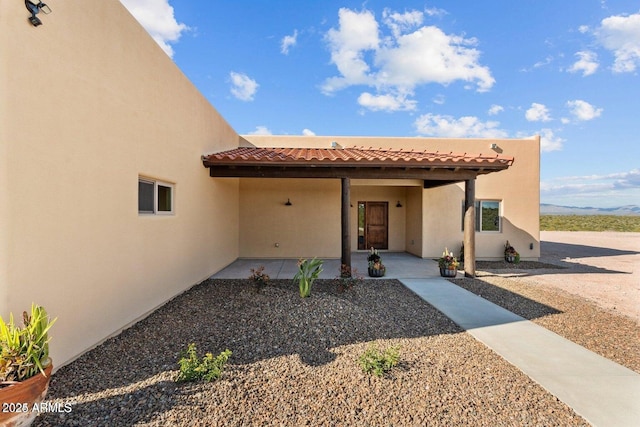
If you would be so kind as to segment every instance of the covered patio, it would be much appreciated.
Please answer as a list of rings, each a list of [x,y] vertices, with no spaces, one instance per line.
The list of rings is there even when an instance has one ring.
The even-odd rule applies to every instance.
[[[439,270],[437,262],[431,259],[423,259],[412,254],[397,252],[381,252],[382,259],[386,269],[386,275],[381,278],[372,278],[367,275],[367,252],[354,252],[350,255],[355,278],[361,276],[366,279],[376,280],[381,279],[399,279],[420,278],[439,277]],[[251,274],[251,268],[265,267],[265,272],[272,279],[292,279],[298,270],[296,259],[240,258],[211,277],[215,279],[247,279]],[[341,260],[333,257],[333,259],[324,259],[323,269],[319,279],[333,279],[339,276]]]
[[[378,149],[360,147],[344,148],[335,143],[332,148],[281,148],[243,147],[202,156],[202,162],[213,178],[281,178],[341,179],[340,203],[341,264],[349,267],[359,269],[351,260],[352,242],[350,225],[351,179],[388,180],[411,179],[422,181],[422,188],[426,189],[464,182],[464,242],[465,276],[474,277],[476,252],[475,245],[475,189],[477,176],[505,170],[513,164],[514,158],[508,156],[426,151]]]

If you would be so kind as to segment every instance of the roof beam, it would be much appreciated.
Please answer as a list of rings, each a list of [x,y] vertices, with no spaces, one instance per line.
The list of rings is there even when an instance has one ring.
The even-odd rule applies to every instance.
[[[261,178],[341,178],[364,179],[419,179],[427,181],[448,181],[457,182],[475,178],[479,173],[472,169],[461,169],[457,171],[446,169],[431,168],[427,169],[417,168],[397,168],[325,167],[264,167],[236,166],[232,168],[223,166],[210,166],[210,177]]]

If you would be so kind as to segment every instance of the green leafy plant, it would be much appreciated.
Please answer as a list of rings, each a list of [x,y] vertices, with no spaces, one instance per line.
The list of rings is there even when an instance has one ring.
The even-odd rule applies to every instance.
[[[398,365],[400,357],[400,346],[393,346],[386,349],[383,352],[373,345],[372,345],[359,357],[358,362],[364,372],[376,375],[376,376],[381,377],[388,372],[394,367]]]
[[[264,271],[265,267],[261,266],[256,269],[253,268],[249,271],[253,274],[248,278],[253,281],[257,291],[259,291],[268,285],[270,278]]]
[[[313,283],[319,276],[322,271],[323,261],[313,257],[313,260],[301,259],[298,262],[298,271],[294,277],[293,281],[298,281],[300,293],[301,297],[305,298],[309,296],[311,292],[311,287]]]
[[[195,343],[190,343],[179,362],[180,369],[176,382],[188,382],[200,380],[204,380],[210,382],[221,377],[225,365],[232,353],[228,348],[217,356],[215,358],[212,353],[207,353],[201,360],[197,355],[196,347]]]
[[[517,265],[520,261],[520,255],[513,246],[512,247],[508,240],[505,245],[504,253],[505,259],[509,262],[513,262]]]
[[[48,332],[57,319],[50,320],[45,308],[32,303],[31,313],[23,312],[23,327],[15,326],[13,315],[11,313],[7,324],[0,316],[0,382],[21,382],[41,372],[44,376],[44,368],[50,363],[49,354],[49,341]]]
[[[444,269],[454,269],[458,268],[459,264],[458,260],[456,258],[453,254],[453,252],[449,252],[446,247],[442,255],[438,260],[439,268]]]
[[[384,271],[386,269],[382,261],[379,251],[372,247],[370,250],[367,258],[368,262],[368,268],[371,269],[376,270],[380,270]]]

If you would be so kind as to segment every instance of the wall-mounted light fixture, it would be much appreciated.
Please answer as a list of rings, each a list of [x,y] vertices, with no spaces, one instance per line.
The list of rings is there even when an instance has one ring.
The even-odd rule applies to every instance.
[[[25,0],[25,5],[27,9],[32,15],[28,18],[31,24],[36,27],[42,25],[42,21],[36,16],[39,12],[43,12],[45,14],[51,13],[51,9],[46,4],[39,0]]]
[[[495,149],[499,146],[495,143],[492,143],[490,146],[491,149]]]
[[[289,198],[288,198],[286,203],[283,205],[288,206],[292,206],[292,203],[291,203]]]
[[[402,205],[399,200],[396,205],[397,208],[401,208],[402,206]]]

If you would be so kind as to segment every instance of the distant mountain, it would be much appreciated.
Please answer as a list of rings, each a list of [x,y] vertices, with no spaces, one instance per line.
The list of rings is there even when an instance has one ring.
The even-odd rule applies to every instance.
[[[582,207],[566,206],[562,206],[550,204],[540,204],[540,215],[599,215],[640,216],[640,206],[634,205],[629,205],[611,208]]]

